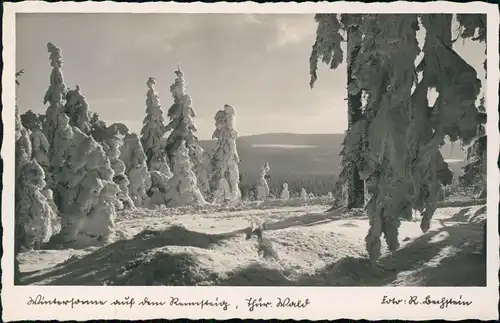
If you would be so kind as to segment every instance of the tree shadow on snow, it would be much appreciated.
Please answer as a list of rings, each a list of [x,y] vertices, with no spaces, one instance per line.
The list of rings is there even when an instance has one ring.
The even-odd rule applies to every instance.
[[[146,230],[127,240],[121,240],[101,248],[81,257],[73,257],[61,263],[50,269],[21,274],[21,284],[78,285],[101,285],[127,271],[139,266],[144,262],[148,263],[156,258],[158,249],[169,246],[181,246],[208,249],[225,240],[241,234],[242,230],[221,234],[210,234],[192,231],[180,226],[173,226],[163,230]],[[170,254],[163,249],[162,261],[166,263],[161,269],[164,275],[176,268],[189,268],[194,260],[192,255],[185,253]],[[156,279],[154,274],[149,272],[151,283]]]
[[[486,259],[475,252],[482,246],[482,234],[480,225],[466,224],[454,225],[424,234],[391,255],[382,257],[375,266],[366,258],[346,257],[328,265],[311,275],[304,275],[300,277],[291,277],[290,273],[274,268],[269,268],[256,264],[235,271],[229,274],[227,279],[220,282],[220,285],[243,286],[407,286],[486,286]],[[443,234],[448,237],[439,239]]]
[[[349,211],[342,208],[332,210],[320,213],[303,214],[297,216],[289,217],[283,220],[267,224],[266,230],[280,230],[292,227],[301,226],[311,226],[323,224],[334,221],[349,219],[357,219],[366,218],[366,215],[361,211]]]

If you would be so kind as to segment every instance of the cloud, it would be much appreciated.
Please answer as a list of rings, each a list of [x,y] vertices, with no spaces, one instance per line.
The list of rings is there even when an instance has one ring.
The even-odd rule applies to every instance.
[[[308,15],[292,15],[285,17],[276,19],[275,26],[276,36],[268,45],[268,50],[274,50],[288,45],[299,44],[313,37],[316,32],[316,24],[312,16]]]
[[[258,19],[256,15],[254,14],[245,14],[244,17],[244,21],[249,24],[254,24],[261,25],[262,23],[262,21]]]

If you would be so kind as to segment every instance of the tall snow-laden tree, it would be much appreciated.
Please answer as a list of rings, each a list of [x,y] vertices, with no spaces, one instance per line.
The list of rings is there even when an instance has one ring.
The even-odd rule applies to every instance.
[[[150,77],[147,82],[148,89],[146,103],[146,116],[143,121],[143,127],[141,131],[141,141],[146,157],[146,161],[150,171],[159,171],[170,177],[172,176],[168,163],[167,157],[164,145],[165,126],[163,112],[158,95],[155,88],[156,80],[152,77]]]
[[[166,132],[171,131],[167,139],[166,148],[167,154],[171,162],[171,168],[175,167],[173,164],[173,155],[183,140],[189,150],[190,159],[193,164],[193,169],[197,177],[197,182],[201,190],[205,195],[209,195],[210,187],[207,186],[208,182],[208,176],[205,165],[207,162],[207,157],[202,148],[196,135],[197,129],[194,123],[194,119],[196,114],[192,106],[192,99],[186,92],[186,83],[184,79],[184,74],[179,67],[175,72],[177,77],[170,88],[174,101],[173,105],[169,108],[167,116],[171,119],[165,130]]]
[[[215,116],[215,124],[216,128],[212,136],[212,138],[217,140],[212,156],[211,162],[212,170],[211,184],[213,194],[212,198],[213,202],[218,203],[227,202],[231,203],[241,200],[241,192],[239,186],[240,175],[239,172],[239,165],[240,161],[237,149],[236,142],[238,134],[235,128],[235,108],[229,105],[225,105],[223,110],[219,110]]]
[[[60,198],[58,181],[59,173],[64,162],[65,155],[63,153],[67,151],[69,143],[64,140],[56,139],[57,136],[61,134],[61,129],[66,129],[64,125],[60,125],[59,122],[63,117],[64,101],[67,90],[62,71],[62,53],[61,49],[51,43],[47,43],[47,48],[49,55],[50,64],[52,67],[49,86],[44,97],[43,104],[49,104],[46,110],[43,126],[43,131],[48,142],[49,149],[48,152],[48,158],[50,163],[46,175],[47,186],[54,191],[54,202],[59,206]]]
[[[363,16],[358,14],[346,15],[342,15],[340,22],[336,14],[327,15],[322,15],[318,14],[316,18],[318,25],[317,39],[313,46],[310,60],[311,76],[310,86],[313,87],[317,77],[317,70],[319,59],[320,58],[333,69],[337,68],[344,60],[344,54],[341,47],[341,43],[345,41],[343,34],[347,35],[347,53],[346,57],[347,71],[348,132],[350,131],[354,123],[360,120],[362,107],[361,98],[362,91],[358,87],[354,86],[353,78],[353,65],[360,49],[362,37],[359,25]],[[359,207],[363,207],[364,203],[364,181],[360,178],[357,163],[362,145],[358,148],[353,150],[349,149],[350,145],[344,141],[340,155],[342,156],[340,180],[337,184],[336,191],[337,196],[341,195],[343,198],[335,200],[342,203],[348,208]],[[330,37],[329,41],[323,37]]]
[[[53,68],[50,77],[50,84],[44,97],[44,104],[49,104],[49,105],[46,111],[46,117],[44,125],[44,132],[51,148],[58,149],[54,145],[54,134],[58,126],[59,115],[62,111],[64,104],[63,98],[64,100],[67,90],[62,71],[62,53],[61,49],[51,43],[47,43],[47,49],[49,53],[50,64]]]
[[[392,15],[380,14],[367,14],[360,17],[359,30],[362,34],[359,52],[352,63],[352,83],[347,87],[363,90],[369,94],[369,100],[358,121],[354,122],[347,131],[344,146],[357,162],[360,176],[366,182],[369,199],[365,208],[370,219],[370,229],[366,238],[366,247],[371,260],[375,261],[380,255],[380,239],[383,233],[390,250],[394,251],[399,248],[398,233],[401,217],[408,213],[408,209],[416,209],[422,213],[421,227],[423,232],[428,231],[431,218],[437,206],[437,193],[440,186],[451,183],[452,175],[439,150],[446,135],[453,141],[460,139],[465,143],[470,142],[477,132],[478,124],[477,120],[478,110],[474,105],[480,84],[474,69],[456,54],[451,47],[451,14],[421,15],[422,24],[426,29],[426,38],[423,50],[425,56],[417,68],[414,63],[420,51],[415,34],[419,27],[419,15],[409,14]],[[335,68],[342,59],[343,54],[340,45],[335,44],[338,40],[339,28],[332,28],[333,22],[338,22],[336,14],[316,15],[318,23],[317,37],[311,57],[311,85],[316,79],[317,62],[321,59]],[[427,96],[428,88],[435,88],[439,95],[434,105],[430,108]],[[417,71],[423,71],[422,81],[417,80]]]

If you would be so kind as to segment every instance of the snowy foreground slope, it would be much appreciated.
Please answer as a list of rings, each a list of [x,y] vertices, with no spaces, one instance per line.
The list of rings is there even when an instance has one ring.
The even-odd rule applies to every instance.
[[[362,212],[341,213],[327,210],[328,206],[321,204],[286,207],[275,207],[233,210],[212,210],[162,209],[150,210],[140,209],[118,214],[117,231],[121,240],[102,248],[58,250],[42,250],[24,253],[19,257],[23,284],[74,285],[235,285],[370,286],[404,285],[435,286],[486,286],[486,260],[479,253],[482,243],[481,223],[485,220],[486,205],[441,207],[434,215],[429,232],[422,234],[419,222],[403,221],[400,230],[401,248],[391,256],[384,252],[376,267],[371,266],[367,258],[364,239],[370,225]],[[251,218],[258,218],[270,223],[263,235],[271,241],[279,256],[279,260],[261,258],[258,254],[256,238],[245,240]]]

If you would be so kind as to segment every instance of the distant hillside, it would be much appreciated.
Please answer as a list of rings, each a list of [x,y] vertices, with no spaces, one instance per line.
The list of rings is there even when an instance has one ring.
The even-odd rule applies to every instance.
[[[253,177],[257,175],[260,168],[265,162],[270,162],[272,174],[317,175],[338,174],[340,166],[341,158],[338,154],[341,151],[344,134],[302,134],[280,133],[271,133],[269,134],[264,134],[245,136],[238,138],[237,142],[239,154],[242,161],[240,168],[241,174],[248,174]],[[446,144],[442,149],[444,159],[464,160],[464,153],[458,143],[455,144]],[[208,151],[212,151],[215,146],[215,140],[206,140],[201,142],[202,147]]]

